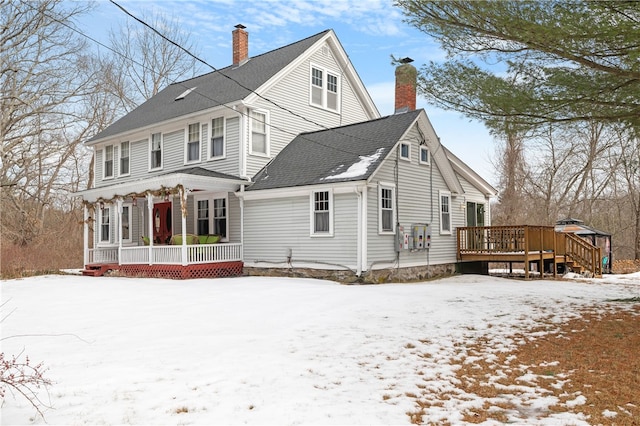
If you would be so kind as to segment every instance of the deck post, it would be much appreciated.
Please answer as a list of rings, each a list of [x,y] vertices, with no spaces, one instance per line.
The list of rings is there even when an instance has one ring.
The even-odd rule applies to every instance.
[[[528,225],[525,225],[524,228],[524,261],[525,279],[529,279],[529,266],[530,268],[529,261],[529,229]]]
[[[542,280],[544,273],[544,247],[545,249],[544,240],[544,230],[542,226],[539,227],[540,239],[540,251],[539,264],[538,268],[539,268],[540,277]]]

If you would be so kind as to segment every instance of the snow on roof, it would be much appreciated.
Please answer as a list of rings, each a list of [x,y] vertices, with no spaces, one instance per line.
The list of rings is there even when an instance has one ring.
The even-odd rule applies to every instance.
[[[347,170],[343,172],[338,174],[325,177],[323,180],[325,180],[355,178],[366,175],[369,167],[373,163],[378,160],[385,150],[384,148],[379,148],[375,153],[369,156],[359,156],[359,161],[351,165]],[[335,171],[340,170],[345,166],[341,164]]]

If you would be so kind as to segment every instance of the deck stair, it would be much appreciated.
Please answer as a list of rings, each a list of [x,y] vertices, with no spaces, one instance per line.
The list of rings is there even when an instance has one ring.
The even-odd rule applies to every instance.
[[[602,277],[602,265],[600,248],[593,245],[589,242],[571,233],[558,232],[551,226],[524,226],[457,227],[457,243],[458,261],[463,262],[504,262],[509,263],[511,271],[513,263],[525,263],[525,278],[529,278],[530,264],[538,264],[538,271],[552,272],[556,277],[558,269],[558,265],[562,265],[574,272],[598,277]]]
[[[97,277],[102,276],[108,271],[113,269],[113,265],[107,264],[87,264],[85,269],[81,271],[83,276],[90,276]]]

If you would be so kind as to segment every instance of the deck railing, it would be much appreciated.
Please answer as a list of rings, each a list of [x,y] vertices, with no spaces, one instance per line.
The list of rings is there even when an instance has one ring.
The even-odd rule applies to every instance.
[[[102,247],[90,249],[89,263],[112,263],[124,265],[129,264],[164,264],[179,265],[183,264],[182,251],[182,245],[160,245],[156,246],[146,246],[122,247],[119,259],[117,247]],[[242,260],[242,243],[223,243],[221,244],[199,244],[186,246],[187,252],[186,264],[196,264],[215,263]]]
[[[465,255],[486,258],[493,255],[522,254],[522,262],[541,261],[551,255],[563,257],[565,261],[570,261],[591,272],[596,276],[602,276],[602,266],[600,249],[573,234],[558,232],[551,226],[534,226],[525,225],[517,226],[457,227],[457,258],[462,261]]]

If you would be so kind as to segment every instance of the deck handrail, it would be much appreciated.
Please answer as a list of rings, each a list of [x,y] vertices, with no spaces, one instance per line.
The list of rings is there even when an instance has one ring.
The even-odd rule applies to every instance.
[[[598,247],[591,244],[582,238],[570,233],[565,233],[565,255],[573,261],[585,269],[591,272],[594,276],[601,277],[602,274],[601,249]]]

